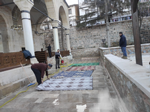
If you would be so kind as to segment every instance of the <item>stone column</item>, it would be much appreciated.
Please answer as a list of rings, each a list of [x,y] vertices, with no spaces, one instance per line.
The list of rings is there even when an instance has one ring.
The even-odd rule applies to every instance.
[[[14,3],[17,5],[21,12],[22,21],[24,36],[25,46],[26,50],[29,50],[33,57],[34,55],[35,57],[34,48],[33,37],[31,23],[30,11],[33,6],[34,5],[33,0],[14,0]]]
[[[69,35],[70,31],[69,29],[66,29],[66,34],[67,46],[67,51],[68,49],[71,53],[70,41]]]
[[[59,49],[60,49],[59,43],[58,30],[58,22],[54,20],[55,21],[52,21],[50,22],[53,28],[53,34],[54,42],[55,52]]]
[[[3,44],[1,32],[0,33],[0,51],[1,53],[4,52],[3,49]]]

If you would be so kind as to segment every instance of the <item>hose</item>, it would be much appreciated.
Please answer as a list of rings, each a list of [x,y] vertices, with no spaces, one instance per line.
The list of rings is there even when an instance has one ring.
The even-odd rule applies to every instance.
[[[15,97],[6,102],[2,105],[0,107],[1,108],[5,106],[7,104],[15,99],[16,97],[22,93],[24,93],[28,91],[29,89],[30,88],[36,86],[37,83],[29,87],[24,91],[19,92]],[[59,73],[60,70],[63,70],[61,69],[69,66],[72,64],[67,64],[66,66],[62,65],[61,65],[59,70],[56,72],[50,75],[53,75]],[[44,80],[46,80],[45,78]]]

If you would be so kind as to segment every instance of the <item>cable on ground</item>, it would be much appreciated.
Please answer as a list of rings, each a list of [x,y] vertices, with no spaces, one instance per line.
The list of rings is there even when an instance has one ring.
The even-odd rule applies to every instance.
[[[36,86],[37,83],[33,85],[28,87],[26,87],[28,88],[24,91],[19,92],[15,97],[6,102],[2,105],[0,107],[1,108],[5,106],[7,104],[12,101],[19,95],[22,93],[24,93],[28,91],[29,89],[30,88]],[[56,72],[50,75],[53,75],[59,73],[60,70],[63,70],[61,69],[69,66],[72,64],[68,64],[65,66],[66,65],[61,65],[59,70]],[[44,80],[46,80],[45,78]]]

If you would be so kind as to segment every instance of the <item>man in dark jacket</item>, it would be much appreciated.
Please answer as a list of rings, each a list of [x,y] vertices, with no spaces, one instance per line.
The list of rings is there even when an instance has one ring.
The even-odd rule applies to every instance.
[[[51,54],[51,48],[50,43],[48,47],[47,47],[50,59],[52,57]]]
[[[43,83],[44,72],[46,72],[47,79],[48,77],[48,71],[47,70],[52,68],[52,65],[51,64],[37,63],[38,64],[33,64],[31,67],[31,68],[35,75],[36,79],[38,83],[39,86],[42,82]]]
[[[126,38],[121,31],[120,33],[119,31],[120,38],[120,42],[119,43],[123,53],[123,58],[122,56],[123,59],[127,59],[127,55],[126,48],[127,45]]]
[[[56,69],[61,67],[59,65],[60,63],[60,52],[59,54],[60,50],[58,49],[56,53],[55,51],[55,55],[56,65]]]

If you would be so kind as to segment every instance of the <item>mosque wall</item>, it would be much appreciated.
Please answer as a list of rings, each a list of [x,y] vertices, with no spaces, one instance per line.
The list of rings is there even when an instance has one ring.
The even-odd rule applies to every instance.
[[[67,40],[66,40],[66,33],[65,33],[65,30],[63,30],[63,37],[62,37],[62,35],[61,35],[61,29],[58,29],[59,45],[60,45],[60,50],[67,50]],[[52,51],[54,51],[54,37],[53,37],[53,31],[51,30],[51,31],[49,31],[50,32],[45,35],[45,43],[47,47],[50,43]],[[63,39],[62,39],[63,38]]]
[[[2,39],[2,35],[0,33],[0,52],[3,52],[3,44]]]
[[[11,29],[11,27],[13,24],[12,16],[11,11],[10,9],[9,11],[9,9],[5,7],[1,7],[0,10],[0,20],[4,20],[5,21],[0,21],[0,27],[1,25],[0,30],[1,33],[0,38],[0,43],[2,43],[4,43],[2,44],[0,45],[0,52],[16,52],[21,51],[21,48],[24,47],[25,47],[23,32],[23,30],[17,30]],[[44,40],[43,36],[39,35],[37,35],[35,34],[34,25],[33,27],[33,36],[35,51],[40,51],[42,47],[43,49]],[[18,19],[18,25],[22,25],[22,23],[21,19],[22,18]],[[5,34],[7,38],[4,38],[3,34]],[[6,46],[7,44],[6,43],[8,40],[8,46]],[[2,46],[4,47],[3,48],[2,47]]]
[[[102,25],[86,28],[78,30],[76,27],[71,27],[70,34],[71,47],[72,51],[74,49],[79,49],[96,48],[101,47],[103,42],[102,43],[102,39],[106,39],[107,42],[106,35],[106,28],[105,24],[103,25]],[[113,46],[114,43],[118,43],[120,38],[119,36],[119,32],[123,32],[127,38],[127,41],[131,43],[132,42],[133,42],[132,24],[132,22],[131,21],[127,21],[123,22],[111,23],[110,28],[109,36],[111,40],[111,45]]]
[[[106,35],[106,27],[104,23],[103,25],[93,26],[95,27],[84,28],[79,30],[75,27],[71,27],[70,32],[70,38],[71,48],[72,50],[77,49],[82,49],[95,48],[102,47],[103,45],[102,39],[106,39],[107,42]],[[132,20],[127,20],[129,21],[123,21],[119,22],[111,23],[110,24],[109,36],[111,41],[111,46],[119,46],[119,41],[120,37],[119,36],[119,32],[123,32],[127,39],[128,46],[134,44],[134,39],[132,31]],[[142,23],[141,32],[141,37],[142,43],[150,43],[150,18],[148,17],[149,18],[144,18]]]

